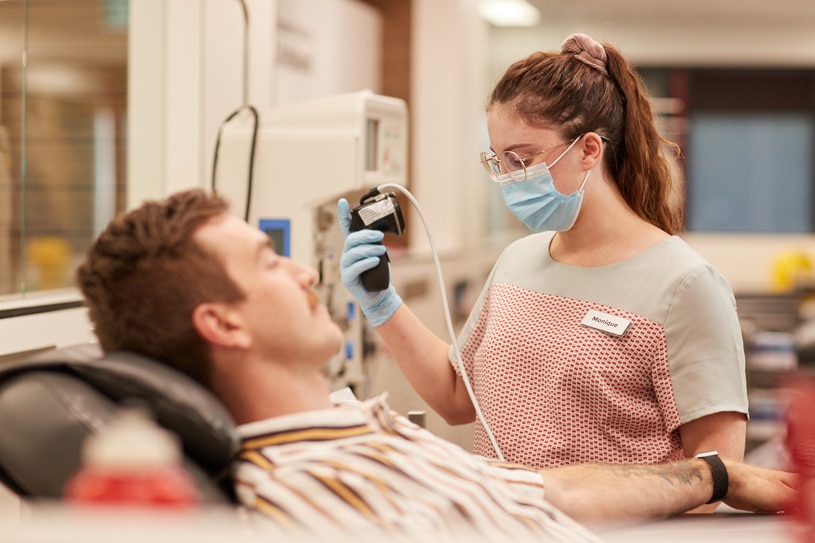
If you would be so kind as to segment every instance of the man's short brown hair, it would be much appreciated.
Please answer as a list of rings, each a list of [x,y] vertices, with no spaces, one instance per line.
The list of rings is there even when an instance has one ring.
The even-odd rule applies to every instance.
[[[105,352],[120,350],[134,351],[164,362],[207,384],[210,364],[209,346],[197,333],[192,324],[192,312],[200,303],[216,301],[229,302],[242,300],[244,295],[227,274],[224,264],[198,246],[193,239],[194,232],[208,221],[227,212],[228,204],[222,197],[196,189],[177,193],[163,200],[146,202],[138,208],[116,217],[100,235],[88,251],[85,262],[79,267],[76,276],[78,285],[85,297],[100,345]]]

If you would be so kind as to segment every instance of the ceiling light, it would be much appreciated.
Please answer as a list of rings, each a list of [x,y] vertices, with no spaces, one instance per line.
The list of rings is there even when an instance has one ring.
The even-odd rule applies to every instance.
[[[525,0],[481,0],[478,7],[480,16],[491,24],[497,26],[535,26],[540,19],[540,13],[537,8],[530,4]]]

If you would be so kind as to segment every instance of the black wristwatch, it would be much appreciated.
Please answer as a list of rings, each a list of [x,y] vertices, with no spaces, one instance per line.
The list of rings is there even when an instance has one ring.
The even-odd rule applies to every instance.
[[[713,488],[713,494],[711,498],[707,503],[709,504],[723,500],[727,495],[729,484],[729,479],[727,470],[723,462],[719,457],[717,451],[710,451],[697,454],[696,457],[705,461],[710,468],[712,476]]]

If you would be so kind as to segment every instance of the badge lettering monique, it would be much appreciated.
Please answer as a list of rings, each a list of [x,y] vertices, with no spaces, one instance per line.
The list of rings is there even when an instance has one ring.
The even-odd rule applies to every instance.
[[[621,336],[625,334],[631,324],[631,320],[604,313],[593,309],[589,310],[581,322],[582,325],[616,336]]]

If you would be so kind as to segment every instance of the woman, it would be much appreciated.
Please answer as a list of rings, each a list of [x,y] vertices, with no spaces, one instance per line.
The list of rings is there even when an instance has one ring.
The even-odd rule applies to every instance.
[[[487,424],[506,460],[545,468],[581,462],[657,463],[716,449],[724,458],[743,459],[747,408],[743,347],[733,292],[721,274],[677,236],[683,219],[675,203],[669,165],[660,150],[666,144],[655,127],[651,108],[642,81],[617,50],[578,33],[566,39],[559,53],[537,52],[509,67],[494,89],[486,111],[492,153],[482,153],[481,161],[500,187],[508,208],[535,233],[512,243],[499,258],[459,338],[462,361]],[[392,289],[370,294],[359,285],[359,274],[377,262],[382,234],[369,229],[347,234],[348,202],[340,201],[339,214],[347,235],[341,267],[344,283],[352,291],[412,385],[433,408],[452,424],[472,422],[477,416],[455,361],[455,351],[423,326]],[[490,456],[497,455],[483,423],[476,424],[474,452]]]

